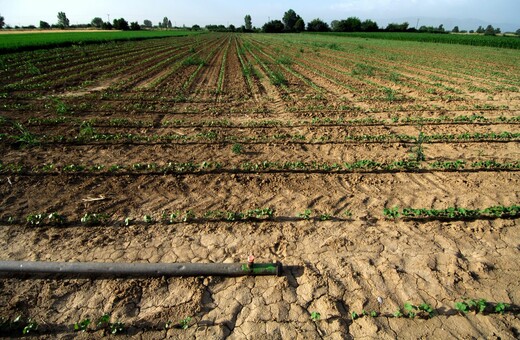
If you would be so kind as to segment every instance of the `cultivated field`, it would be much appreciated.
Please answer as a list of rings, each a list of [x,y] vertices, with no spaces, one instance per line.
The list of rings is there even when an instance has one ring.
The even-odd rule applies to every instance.
[[[192,36],[33,51],[0,56],[0,259],[17,260],[124,262],[244,262],[250,253],[260,262],[281,261],[286,268],[283,277],[120,279],[53,279],[1,278],[0,315],[12,320],[18,315],[38,321],[42,338],[71,337],[74,323],[90,317],[93,323],[82,337],[100,336],[93,322],[105,313],[125,323],[125,333],[152,339],[171,337],[229,338],[284,339],[299,333],[301,338],[514,338],[519,336],[520,272],[517,264],[520,253],[520,127],[520,55],[517,50],[314,35],[255,35],[207,34]],[[484,298],[482,313],[459,311],[476,301]],[[163,328],[169,320],[173,325],[190,316],[189,329]]]

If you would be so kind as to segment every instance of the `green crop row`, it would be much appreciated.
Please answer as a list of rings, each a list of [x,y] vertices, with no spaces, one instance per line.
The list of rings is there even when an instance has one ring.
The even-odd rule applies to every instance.
[[[424,219],[465,219],[488,218],[520,217],[520,206],[516,205],[510,206],[494,206],[483,209],[470,209],[454,207],[450,207],[445,209],[438,209],[414,208],[404,208],[400,209],[399,207],[386,208],[382,211],[385,217],[394,219],[401,218]]]
[[[61,166],[51,163],[46,163],[38,166],[30,167],[15,163],[4,163],[0,161],[0,173],[29,174],[47,173],[51,174],[66,173],[101,173],[105,174],[149,173],[171,174],[201,172],[224,171],[260,172],[265,171],[325,171],[329,172],[350,171],[354,172],[358,170],[371,171],[427,170],[458,170],[468,168],[472,170],[511,170],[520,169],[520,161],[504,163],[497,162],[492,160],[467,163],[463,160],[451,161],[437,161],[423,165],[415,161],[403,160],[387,163],[370,160],[361,160],[356,162],[332,163],[308,162],[299,161],[291,162],[272,162],[268,161],[256,162],[246,162],[233,166],[224,167],[220,162],[205,161],[201,163],[185,162],[169,162],[163,166],[156,163],[136,163],[129,165],[92,165],[70,164]]]
[[[200,34],[200,32],[181,30],[153,31],[131,31],[123,32],[119,31],[109,32],[99,32],[95,31],[89,32],[63,32],[50,34],[34,33],[12,34],[2,34],[0,37],[0,54],[50,48],[99,43],[104,43],[118,41],[132,41],[158,38],[177,37],[195,34]]]
[[[420,33],[398,32],[356,32],[354,33],[318,33],[324,35],[329,35],[341,37],[355,37],[369,39],[396,40],[403,41],[411,41],[431,43],[439,43],[494,47],[516,49],[520,49],[520,40],[518,37],[500,36],[487,36],[472,34],[468,35],[460,34],[442,34]]]
[[[175,174],[205,172],[258,172],[281,171],[309,171],[332,172],[381,171],[404,171],[427,170],[460,170],[464,169],[477,170],[520,170],[520,161],[502,163],[492,160],[467,163],[463,160],[449,161],[439,161],[423,164],[417,161],[401,160],[388,163],[371,160],[361,160],[356,162],[332,163],[295,161],[277,162],[264,161],[258,162],[245,162],[235,165],[226,166],[219,162],[204,161],[200,163],[186,162],[169,162],[164,165],[159,165],[155,163],[136,163],[129,165],[103,165],[67,164],[62,166],[50,163],[30,167],[17,163],[4,163],[0,161],[0,173],[9,174],[50,174],[71,173],[116,174],[142,173],[147,174]]]

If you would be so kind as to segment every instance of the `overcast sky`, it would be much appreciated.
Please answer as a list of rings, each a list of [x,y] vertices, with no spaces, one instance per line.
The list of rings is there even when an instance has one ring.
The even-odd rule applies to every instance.
[[[244,16],[249,13],[252,17],[254,26],[260,27],[269,19],[281,19],[286,10],[294,9],[306,22],[318,17],[328,22],[335,19],[343,19],[353,15],[363,19],[373,19],[383,25],[394,19],[407,18],[434,18],[442,20],[451,19],[459,20],[476,19],[496,25],[503,23],[509,23],[520,27],[520,0],[277,0],[107,0],[0,0],[0,15],[5,16],[5,22],[10,25],[39,25],[40,20],[46,21],[52,24],[57,22],[57,12],[64,11],[72,24],[87,23],[97,16],[102,17],[106,22],[108,13],[111,20],[122,17],[129,21],[137,21],[141,23],[146,18],[157,24],[165,15],[177,26],[198,24],[202,26],[209,24],[242,25]],[[415,22],[411,23],[415,27]]]

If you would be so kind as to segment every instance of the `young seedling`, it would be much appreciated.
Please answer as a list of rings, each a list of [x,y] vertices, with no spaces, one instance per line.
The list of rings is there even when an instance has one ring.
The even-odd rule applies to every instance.
[[[243,148],[242,144],[241,144],[235,143],[237,144],[233,144],[232,149],[232,151],[233,153],[239,155],[237,154],[242,154],[243,152]]]
[[[318,312],[313,312],[312,311],[311,316],[312,321],[316,322],[320,320],[321,318],[321,314]]]
[[[148,224],[150,224],[154,222],[153,218],[149,215],[145,215],[143,218],[143,221]]]
[[[507,311],[510,306],[511,305],[501,302],[499,303],[497,303],[494,309],[494,312],[499,314],[503,314]]]
[[[400,308],[398,308],[393,314],[394,317],[399,318],[403,317],[403,314]]]
[[[325,214],[321,214],[319,217],[320,221],[326,221],[331,219],[333,217],[329,214],[323,213]]]
[[[191,317],[187,317],[185,318],[180,320],[179,323],[179,327],[184,330],[188,329],[190,325],[190,323],[192,319]]]
[[[360,317],[358,313],[354,311],[352,312],[351,313],[352,320],[355,320],[359,318]]]
[[[300,213],[296,216],[300,218],[301,218],[305,220],[309,220],[312,213],[313,212],[309,209],[307,209],[302,213]]]
[[[26,217],[26,220],[29,225],[35,226],[43,224],[44,218],[45,217],[44,214],[38,213],[36,214],[31,214]]]
[[[87,318],[86,318],[74,324],[74,331],[77,332],[83,332],[87,331],[88,328],[91,323],[91,320]]]
[[[23,328],[22,333],[24,335],[25,335],[36,332],[39,326],[37,322],[31,319],[28,319],[27,322],[26,326]]]

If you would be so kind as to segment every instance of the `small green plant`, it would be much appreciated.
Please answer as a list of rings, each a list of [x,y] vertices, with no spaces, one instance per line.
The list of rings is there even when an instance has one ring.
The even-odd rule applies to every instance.
[[[403,317],[403,314],[400,308],[398,308],[393,314],[394,317],[399,318]]]
[[[125,330],[125,324],[119,321],[117,321],[117,322],[109,324],[109,330],[110,334],[114,335],[123,333]]]
[[[87,318],[75,323],[74,324],[74,331],[77,332],[83,332],[87,331],[88,328],[91,323],[91,319]]]
[[[415,318],[416,316],[427,319],[427,318],[431,318],[435,315],[435,311],[431,305],[424,303],[421,304],[417,306],[408,302],[404,304],[404,309],[407,313],[408,318]]]
[[[318,312],[312,312],[311,315],[311,320],[315,322],[319,321],[321,318],[321,314]]]
[[[154,222],[154,218],[153,220],[152,216],[148,215],[144,215],[143,220],[145,223],[150,224]]]
[[[397,207],[388,208],[384,208],[383,213],[385,217],[395,219],[400,217],[399,207],[395,206]]]
[[[38,330],[38,326],[39,326],[37,322],[31,319],[28,319],[27,322],[26,326],[23,328],[22,333],[23,335],[27,335],[31,333],[33,333]]]
[[[45,216],[44,214],[38,213],[36,214],[31,214],[26,217],[26,220],[29,225],[34,226],[40,225],[43,224],[43,223]]]
[[[321,214],[319,217],[319,220],[322,221],[326,221],[331,219],[333,217],[329,214],[323,213],[325,214]]]
[[[94,226],[99,225],[108,221],[108,215],[103,213],[85,213],[85,214],[81,219],[81,223],[86,224],[84,225]]]
[[[65,223],[65,217],[62,215],[56,212],[55,212],[48,214],[48,219],[50,224],[59,225],[63,225],[61,224]]]
[[[370,314],[371,317],[376,317],[380,314],[376,311],[371,311]]]
[[[421,131],[418,136],[414,145],[410,149],[410,154],[411,152],[410,158],[415,161],[417,162],[421,162],[426,160],[426,157],[425,157],[423,144],[425,140],[425,136]]]
[[[243,152],[243,145],[238,143],[234,144],[233,144],[232,148],[232,152],[235,154],[242,154]]]
[[[352,212],[349,210],[345,210],[343,213],[343,215],[347,218],[348,218],[352,217]]]
[[[87,138],[91,138],[94,136],[95,132],[95,130],[91,122],[85,121],[83,121],[80,125],[79,131],[79,135],[78,135],[80,139]]]
[[[484,299],[463,299],[463,301],[455,303],[455,309],[460,312],[458,313],[465,314],[469,312],[469,311],[473,311],[478,314],[480,313],[480,314],[484,313],[488,305],[487,301]]]
[[[309,220],[312,213],[312,211],[310,209],[306,209],[303,213],[300,213],[296,216],[303,219],[304,220]]]
[[[192,320],[192,318],[191,317],[187,317],[182,319],[179,321],[179,328],[183,329],[184,330],[188,329]]]
[[[511,305],[501,302],[500,302],[495,305],[494,312],[499,314],[503,314],[507,311],[510,306]]]
[[[351,316],[352,320],[355,320],[359,318],[360,317],[358,313],[354,311],[352,313],[351,311]]]
[[[125,329],[125,324],[119,321],[118,321],[114,323],[111,322],[111,314],[107,313],[105,313],[97,320],[96,325],[97,329],[103,329],[105,334],[110,334],[114,335],[122,333]]]
[[[125,217],[124,224],[126,226],[130,226],[133,220],[132,218],[128,217],[126,219]]]
[[[272,84],[276,86],[284,86],[288,84],[288,82],[283,73],[279,71],[275,71],[271,74],[270,79]]]
[[[191,210],[187,210],[184,215],[182,219],[183,222],[190,222],[194,220],[196,216],[195,215]]]

